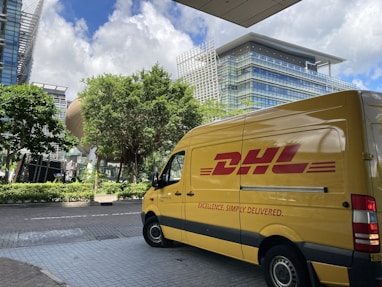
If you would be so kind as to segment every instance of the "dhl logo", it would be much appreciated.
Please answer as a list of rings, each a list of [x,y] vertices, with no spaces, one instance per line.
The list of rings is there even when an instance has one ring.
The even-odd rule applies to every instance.
[[[301,145],[298,144],[281,147],[271,147],[264,149],[257,149],[249,150],[243,161],[241,163],[242,157],[240,152],[217,153],[214,159],[217,162],[214,168],[200,168],[200,175],[204,176],[211,175],[228,175],[236,173],[236,175],[259,174],[265,174],[269,169],[273,173],[278,174],[305,173],[320,173],[335,172],[336,168],[335,161],[295,163],[292,162]]]

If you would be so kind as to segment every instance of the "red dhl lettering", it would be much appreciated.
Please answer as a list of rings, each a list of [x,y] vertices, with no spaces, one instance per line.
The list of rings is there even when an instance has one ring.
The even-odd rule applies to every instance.
[[[292,162],[300,147],[300,144],[281,147],[270,147],[263,150],[261,149],[257,149],[249,150],[243,160],[240,152],[217,153],[214,159],[217,162],[214,168],[200,168],[200,175],[229,175],[234,173],[237,175],[249,175],[247,174],[259,175],[264,174],[268,171],[277,174],[313,173],[334,172],[336,171],[335,161],[294,163]]]

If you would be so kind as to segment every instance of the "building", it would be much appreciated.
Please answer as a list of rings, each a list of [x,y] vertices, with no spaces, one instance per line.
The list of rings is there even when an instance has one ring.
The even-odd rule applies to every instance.
[[[52,96],[54,101],[55,105],[59,112],[58,117],[60,119],[63,124],[65,124],[65,117],[69,104],[70,103],[66,101],[66,95],[67,87],[52,85],[41,83],[35,83],[35,82],[31,84],[41,88],[50,95]],[[63,160],[65,155],[65,154],[57,145],[56,148],[56,152],[50,154],[50,159],[53,160]]]
[[[37,32],[39,20],[41,13],[43,4],[43,0],[36,0],[33,7],[27,7],[22,10],[22,0],[0,0],[1,9],[0,16],[0,83],[6,85],[12,85],[26,83],[29,79],[32,63],[32,54]],[[32,9],[32,13],[28,11]]]
[[[182,78],[188,83],[195,87],[194,96],[202,102],[208,99],[215,99],[225,104],[228,110],[237,109],[243,109],[254,110],[329,93],[349,89],[356,89],[355,85],[338,79],[331,76],[331,66],[345,61],[345,59],[295,45],[255,33],[249,33],[216,49],[215,54],[216,59],[214,64],[210,64],[214,61],[212,56],[214,48],[210,45],[204,45],[185,53],[177,58],[178,76]],[[206,88],[205,85],[215,85],[215,87]],[[327,74],[320,71],[326,70]],[[208,69],[208,73],[204,70]]]
[[[185,81],[193,86],[194,90],[194,96],[202,103],[209,99],[219,99],[219,89],[217,65],[217,55],[213,41],[209,41],[193,49],[184,53],[176,58],[178,77],[182,77]]]

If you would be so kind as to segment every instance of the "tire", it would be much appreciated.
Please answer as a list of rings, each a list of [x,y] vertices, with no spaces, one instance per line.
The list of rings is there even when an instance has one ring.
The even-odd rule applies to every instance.
[[[298,252],[298,251],[291,247],[286,245],[279,245],[274,247],[273,247],[267,251],[264,257],[263,264],[264,277],[266,282],[269,287],[307,287],[311,286],[309,279],[307,267],[305,262]]]
[[[158,221],[157,217],[153,216],[149,218],[148,218],[145,223],[143,229],[143,235],[146,242],[148,244],[153,247],[169,247],[171,246],[173,242],[165,238],[162,232],[162,230]]]

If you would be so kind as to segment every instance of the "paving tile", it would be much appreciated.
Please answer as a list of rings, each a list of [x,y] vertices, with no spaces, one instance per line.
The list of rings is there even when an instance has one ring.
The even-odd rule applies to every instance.
[[[254,286],[261,287],[266,286],[259,267],[192,247],[180,245],[173,248],[153,248],[148,246],[140,235],[134,237],[47,245],[13,248],[0,250],[0,257],[10,258],[33,265],[46,270],[72,287],[114,287],[132,286],[136,287],[159,286],[180,286],[184,287],[193,286],[244,286]]]

